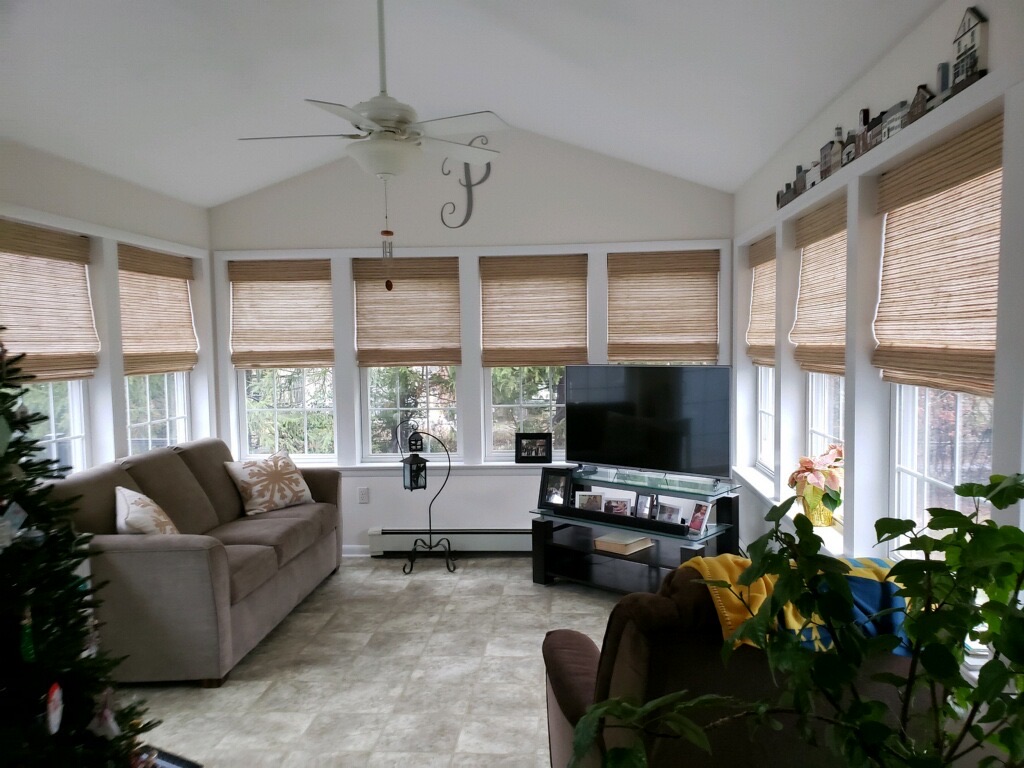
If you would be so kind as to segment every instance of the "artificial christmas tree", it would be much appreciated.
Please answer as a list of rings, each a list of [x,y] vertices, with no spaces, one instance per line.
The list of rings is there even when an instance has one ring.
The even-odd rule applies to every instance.
[[[118,662],[98,650],[92,618],[96,590],[82,574],[88,555],[88,537],[73,532],[68,504],[52,500],[45,481],[62,475],[57,462],[41,457],[39,441],[30,435],[31,426],[47,418],[30,412],[20,403],[29,379],[17,367],[22,355],[10,355],[0,340],[0,766],[136,767],[150,762],[138,737],[157,723],[142,721],[144,711],[137,706],[115,707],[111,674]]]

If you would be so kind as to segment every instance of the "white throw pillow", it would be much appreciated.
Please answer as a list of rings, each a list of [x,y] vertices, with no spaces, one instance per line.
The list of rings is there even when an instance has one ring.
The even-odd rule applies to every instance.
[[[246,515],[252,515],[313,501],[311,493],[299,470],[290,458],[286,450],[283,449],[265,459],[256,459],[238,462],[225,462],[225,466],[242,496]]]
[[[116,502],[116,525],[118,533],[125,534],[178,534],[178,529],[160,506],[143,494],[118,485],[115,490]]]

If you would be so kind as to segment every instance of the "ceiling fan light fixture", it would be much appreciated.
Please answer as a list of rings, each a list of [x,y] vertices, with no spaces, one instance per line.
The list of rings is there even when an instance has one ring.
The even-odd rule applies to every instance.
[[[353,158],[363,171],[383,179],[399,175],[410,167],[420,155],[420,147],[416,144],[391,137],[387,134],[379,134],[369,138],[351,143],[348,147],[348,154]]]

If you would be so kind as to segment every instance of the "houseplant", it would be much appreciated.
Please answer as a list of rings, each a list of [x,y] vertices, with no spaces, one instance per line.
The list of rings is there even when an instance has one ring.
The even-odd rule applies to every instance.
[[[833,512],[842,502],[841,498],[843,478],[843,446],[833,444],[821,455],[814,457],[801,457],[798,468],[788,478],[788,486],[793,489],[803,505],[804,512],[815,526],[827,527],[831,525]]]
[[[743,588],[766,576],[775,582],[773,592],[722,646],[726,664],[736,641],[745,640],[762,649],[783,690],[780,699],[771,703],[704,696],[694,700],[683,691],[643,705],[616,699],[594,705],[577,725],[575,751],[577,761],[591,748],[605,717],[638,734],[633,746],[606,753],[606,766],[646,766],[640,733],[678,736],[708,749],[705,732],[692,717],[695,710],[708,705],[731,707],[732,713],[716,723],[743,718],[772,725],[775,714],[795,714],[802,738],[811,738],[810,724],[824,731],[840,765],[852,768],[945,768],[949,766],[1024,766],[1024,705],[1018,692],[1024,680],[1024,611],[1020,608],[1024,583],[1024,531],[982,519],[983,502],[1001,510],[1024,498],[1024,475],[993,476],[987,484],[968,483],[954,488],[959,497],[974,499],[971,512],[933,508],[922,527],[909,520],[888,518],[875,522],[878,543],[894,542],[901,557],[888,571],[906,602],[873,615],[900,614],[904,634],[870,635],[864,621],[855,619],[845,562],[822,553],[822,543],[805,514],[795,515],[795,534],[780,526],[796,497],[772,508],[766,518],[772,528],[749,547],[750,565],[735,583],[705,582],[743,597]],[[892,708],[864,692],[857,674],[862,666],[898,648],[908,656],[907,673],[874,676],[881,686],[895,688],[900,706]],[[806,627],[813,625],[833,638],[832,647],[820,653],[806,649],[797,634],[780,627],[776,617],[787,603],[796,608]],[[967,644],[989,647],[991,655],[974,677],[963,672]]]

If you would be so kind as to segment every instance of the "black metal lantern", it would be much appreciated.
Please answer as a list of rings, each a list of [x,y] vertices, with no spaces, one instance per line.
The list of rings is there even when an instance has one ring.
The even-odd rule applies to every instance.
[[[410,435],[408,439],[408,449],[410,453],[419,453],[423,451],[424,445],[422,434],[414,426],[414,430]]]
[[[411,491],[419,489],[426,489],[427,467],[427,460],[416,453],[412,453],[402,460],[403,468],[403,484],[404,488]],[[410,438],[410,450],[412,442]],[[422,437],[420,441],[422,444]]]

